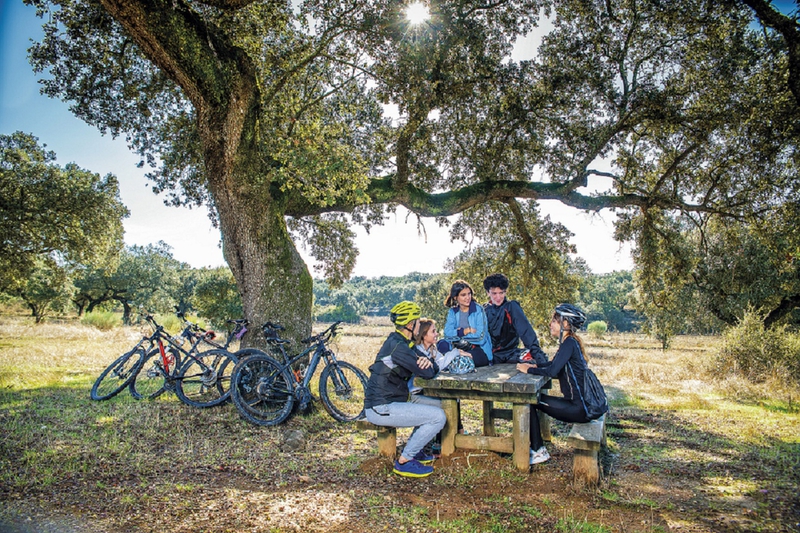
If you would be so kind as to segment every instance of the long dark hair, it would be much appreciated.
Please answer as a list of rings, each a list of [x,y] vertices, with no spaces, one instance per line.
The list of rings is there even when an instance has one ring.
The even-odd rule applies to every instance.
[[[458,305],[457,298],[461,291],[465,289],[469,289],[471,294],[474,300],[474,292],[472,288],[469,283],[464,280],[456,280],[452,285],[448,296],[445,301],[445,307],[455,307]]]

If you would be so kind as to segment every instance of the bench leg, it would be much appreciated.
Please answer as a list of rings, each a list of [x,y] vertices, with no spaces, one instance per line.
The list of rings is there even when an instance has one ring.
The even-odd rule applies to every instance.
[[[396,434],[396,427],[380,426],[377,429],[377,438],[380,455],[385,457],[394,458],[396,454],[397,441]]]
[[[598,450],[592,450],[574,449],[573,475],[574,480],[577,484],[582,485],[596,486],[600,478],[600,472],[598,454]]]
[[[442,399],[442,408],[445,413],[447,421],[442,431],[441,452],[442,456],[448,456],[453,454],[455,450],[455,438],[458,430],[459,418],[459,412],[457,400],[453,399]]]
[[[483,436],[496,436],[495,428],[494,423],[494,418],[492,415],[493,401],[483,401]]]

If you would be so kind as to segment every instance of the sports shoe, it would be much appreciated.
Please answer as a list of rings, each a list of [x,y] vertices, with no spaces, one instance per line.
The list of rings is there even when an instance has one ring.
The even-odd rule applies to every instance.
[[[414,459],[423,465],[428,465],[434,462],[436,456],[428,454],[423,450],[420,450],[414,457]]]
[[[396,460],[394,464],[393,472],[401,476],[408,477],[414,477],[416,478],[425,477],[433,473],[434,469],[433,467],[421,464],[419,461],[413,459],[403,464]]]
[[[525,350],[519,357],[519,361],[525,363],[529,363],[533,361],[533,357],[530,352],[530,350]]]
[[[532,465],[537,464],[548,461],[550,457],[549,453],[546,448],[543,446],[536,451],[530,450],[530,464]]]

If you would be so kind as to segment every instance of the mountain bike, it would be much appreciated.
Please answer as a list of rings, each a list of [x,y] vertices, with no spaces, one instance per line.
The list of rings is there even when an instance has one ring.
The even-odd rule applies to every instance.
[[[225,397],[223,402],[230,398],[229,389],[229,378],[237,359],[231,352],[230,347],[233,342],[241,339],[247,331],[248,319],[228,320],[226,323],[234,325],[229,331],[224,343],[220,344],[215,341],[216,336],[215,332],[206,330],[196,324],[189,322],[179,311],[178,315],[189,329],[187,339],[191,343],[192,349],[197,352],[196,357],[188,359],[178,373],[177,380],[176,392],[183,402],[196,407],[207,407],[207,400],[213,400],[221,390]],[[221,350],[231,355],[231,357],[223,356],[212,350]]]
[[[156,340],[162,333],[163,328],[159,325],[151,335],[142,337],[132,349],[119,357],[103,370],[93,385],[90,394],[91,399],[98,401],[106,400],[116,395],[131,383],[136,376],[152,349]],[[147,315],[146,319],[153,318]]]
[[[231,397],[241,416],[251,423],[267,426],[278,425],[290,417],[296,402],[300,411],[314,399],[309,389],[311,380],[322,360],[324,365],[319,381],[319,395],[326,410],[334,419],[345,422],[356,420],[362,416],[367,377],[362,371],[350,363],[338,360],[334,352],[327,347],[327,343],[336,335],[340,322],[336,322],[323,332],[302,341],[309,346],[295,355],[287,356],[285,347],[290,341],[279,337],[277,332],[284,329],[281,325],[268,322],[261,327],[273,355],[252,348],[246,356],[240,356],[231,376]],[[295,363],[310,356],[308,366]]]
[[[152,342],[153,348],[147,351],[147,355],[129,386],[132,396],[137,399],[153,399],[168,391],[175,392],[179,399],[189,405],[196,407],[209,407],[221,404],[230,398],[230,375],[237,361],[236,355],[212,342],[206,331],[187,320],[180,312],[178,316],[184,319],[184,328],[180,334],[170,337],[150,315],[146,317],[156,331]],[[234,329],[229,335],[228,344],[238,335],[242,335],[246,329],[246,320],[234,321]],[[202,346],[213,346],[210,350],[201,351]],[[189,344],[188,350],[183,347],[188,340]]]

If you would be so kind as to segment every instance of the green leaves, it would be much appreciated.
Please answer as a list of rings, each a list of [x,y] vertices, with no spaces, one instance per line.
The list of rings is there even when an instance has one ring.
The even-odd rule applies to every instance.
[[[30,274],[39,260],[46,260],[62,266],[68,263],[103,261],[109,253],[114,253],[121,247],[123,230],[121,220],[129,214],[120,200],[117,180],[111,173],[104,178],[71,164],[62,168],[54,163],[55,154],[44,150],[33,136],[18,132],[11,135],[0,135],[0,289],[11,289],[23,282]]]

